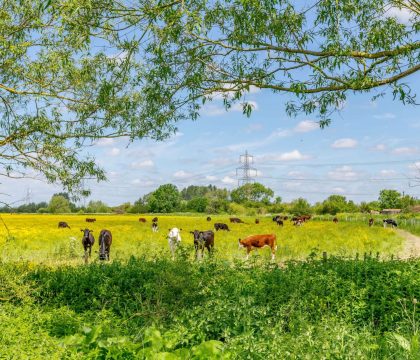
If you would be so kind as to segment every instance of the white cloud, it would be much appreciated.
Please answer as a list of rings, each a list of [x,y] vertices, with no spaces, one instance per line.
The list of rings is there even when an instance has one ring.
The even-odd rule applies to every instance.
[[[121,152],[122,151],[118,148],[114,147],[109,151],[109,155],[114,156],[118,156]]]
[[[349,138],[343,138],[335,141],[331,146],[333,148],[352,148],[356,147],[357,144],[357,140]]]
[[[172,175],[176,178],[179,179],[185,179],[192,176],[192,174],[184,171],[185,170],[180,170],[176,172]]]
[[[221,181],[223,182],[221,183],[228,184],[232,184],[236,183],[236,180],[229,176],[225,176]]]
[[[338,193],[344,193],[345,191],[346,190],[341,187],[335,187],[331,190],[333,190],[333,192]]]
[[[282,161],[305,160],[310,158],[310,156],[302,154],[299,150],[293,150],[293,151],[280,154],[277,158],[277,160]]]
[[[96,141],[95,144],[102,147],[111,146],[115,144],[115,139],[113,138],[101,138]]]
[[[133,185],[140,185],[140,187],[149,187],[155,185],[155,182],[151,180],[146,180],[138,179],[139,178],[132,180],[131,183]]]
[[[409,9],[403,8],[400,9],[395,7],[390,7],[390,9],[386,12],[386,16],[395,18],[398,22],[405,24],[409,24],[411,19],[414,17],[414,12],[410,11]]]
[[[328,177],[335,180],[354,180],[358,178],[359,177],[359,173],[355,172],[351,167],[346,165],[335,169],[335,170],[328,172]]]
[[[310,120],[305,120],[300,122],[299,122],[297,126],[294,129],[295,132],[308,132],[313,131],[319,129],[319,125],[317,122]]]
[[[217,177],[216,176],[208,175],[204,178],[208,181],[216,181],[217,179]]]
[[[398,147],[400,148],[395,148],[392,152],[393,154],[400,155],[405,155],[414,154],[418,153],[419,149],[416,147]]]
[[[139,169],[143,168],[152,167],[154,166],[154,162],[152,160],[148,159],[145,160],[137,162],[132,162],[131,164],[131,168],[135,169]]]
[[[419,170],[420,170],[420,161],[416,161],[418,162],[413,163],[408,166],[410,169]]]
[[[386,149],[386,145],[384,144],[377,144],[373,149],[377,151],[385,151]]]
[[[380,175],[385,177],[388,176],[395,176],[397,174],[396,171],[392,170],[387,170],[385,169],[380,171]]]
[[[202,116],[218,116],[223,115],[229,112],[243,112],[243,108],[244,104],[249,104],[251,107],[253,111],[257,111],[259,108],[258,103],[255,101],[248,101],[240,103],[235,103],[227,110],[222,106],[224,105],[212,104],[206,104],[201,108],[200,112]]]
[[[387,112],[382,114],[377,114],[373,116],[376,119],[392,119],[396,118],[396,115],[392,113]]]

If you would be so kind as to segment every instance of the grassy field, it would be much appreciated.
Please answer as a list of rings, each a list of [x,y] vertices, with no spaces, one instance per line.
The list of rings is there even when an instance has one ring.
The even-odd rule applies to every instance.
[[[160,232],[152,234],[149,215],[146,224],[138,223],[138,216],[94,216],[98,220],[89,226],[97,237],[101,228],[110,229],[114,236],[110,262],[99,262],[95,253],[89,265],[83,264],[80,228],[86,227],[85,216],[67,215],[2,215],[9,232],[3,226],[0,235],[0,359],[22,360],[53,359],[175,359],[179,360],[238,359],[399,359],[420,360],[420,313],[417,302],[420,297],[420,260],[389,260],[389,254],[396,253],[401,249],[402,241],[392,230],[355,223],[311,221],[298,229],[288,222],[281,229],[268,218],[255,225],[252,218],[243,218],[248,224],[231,224],[232,232],[216,232],[216,255],[198,262],[194,260],[193,240],[188,231],[195,229],[208,230],[215,221],[228,222],[228,217],[215,217],[209,224],[204,217],[186,216],[159,216]],[[268,248],[253,255],[249,261],[243,261],[246,254],[237,247],[237,239],[250,234],[276,232],[278,240],[277,264],[270,261]],[[183,227],[183,244],[174,262],[170,258],[166,237],[167,229],[174,226]],[[57,221],[67,221],[72,229],[57,229]],[[323,250],[330,254],[327,261],[320,259]],[[363,252],[372,252],[372,257],[363,258]],[[381,252],[381,262],[375,258],[376,252]],[[361,255],[359,260],[351,259],[357,252]]]
[[[138,223],[138,216],[114,215],[95,215],[96,223],[85,223],[85,215],[1,215],[10,232],[9,236],[4,226],[0,226],[0,254],[3,261],[25,260],[37,263],[80,263],[83,253],[81,242],[82,234],[80,230],[88,227],[93,230],[96,240],[94,250],[98,249],[97,238],[101,229],[110,229],[113,235],[113,242],[111,250],[111,259],[125,260],[131,256],[162,257],[169,257],[169,250],[166,238],[169,228],[175,227],[182,228],[182,242],[184,249],[193,257],[193,237],[189,232],[195,229],[203,230],[212,229],[214,222],[223,222],[229,224],[231,232],[217,231],[215,237],[216,257],[227,260],[244,258],[244,250],[238,250],[238,239],[253,234],[276,233],[278,245],[277,257],[279,261],[304,259],[315,252],[319,257],[325,250],[331,255],[354,257],[358,252],[362,257],[365,252],[380,253],[383,258],[398,253],[402,246],[402,239],[391,230],[378,226],[370,228],[362,223],[341,222],[337,224],[330,222],[310,221],[300,227],[293,226],[290,221],[285,221],[284,227],[279,227],[268,218],[260,218],[260,224],[254,224],[255,218],[242,218],[248,224],[230,224],[227,216],[212,217],[212,222],[207,222],[205,216],[159,216],[159,233],[151,232],[151,216],[146,216],[147,223]],[[58,229],[57,225],[59,221],[66,221],[72,229]],[[269,249],[261,250],[259,256],[269,257]]]

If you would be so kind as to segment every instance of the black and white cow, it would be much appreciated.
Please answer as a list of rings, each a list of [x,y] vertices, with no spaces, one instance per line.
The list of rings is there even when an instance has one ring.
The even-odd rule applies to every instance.
[[[397,227],[397,224],[395,220],[391,219],[384,219],[383,222],[383,226],[386,227],[388,226],[386,225],[391,225],[392,228]]]

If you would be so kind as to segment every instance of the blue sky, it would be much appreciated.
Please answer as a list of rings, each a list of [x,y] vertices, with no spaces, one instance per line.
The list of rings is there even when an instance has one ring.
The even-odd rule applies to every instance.
[[[111,205],[134,201],[164,183],[175,183],[179,189],[189,185],[205,185],[210,184],[231,189],[237,186],[236,169],[239,165],[239,156],[247,150],[253,155],[258,173],[256,180],[271,188],[286,202],[299,197],[304,197],[313,203],[324,199],[330,194],[341,194],[357,202],[377,199],[380,189],[389,187],[420,198],[420,186],[414,188],[412,178],[420,175],[420,119],[418,107],[400,104],[389,95],[372,102],[371,98],[374,93],[349,96],[340,113],[333,114],[333,123],[324,130],[319,129],[313,117],[302,115],[292,119],[285,114],[285,104],[291,97],[253,89],[245,98],[256,107],[250,118],[242,114],[240,104],[227,112],[223,109],[221,100],[216,99],[206,105],[197,121],[185,121],[178,124],[178,133],[166,142],[143,140],[129,144],[126,139],[102,140],[87,150],[107,172],[108,181],[104,183],[86,183],[93,190],[90,199],[99,199]],[[9,202],[23,199],[30,188],[32,201],[48,200],[60,188],[37,180],[17,180],[3,179],[0,192],[11,195],[1,199]],[[420,74],[416,74],[408,80],[415,92],[419,93]]]

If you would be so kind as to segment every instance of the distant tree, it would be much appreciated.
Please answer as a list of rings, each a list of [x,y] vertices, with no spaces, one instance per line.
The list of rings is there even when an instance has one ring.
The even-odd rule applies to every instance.
[[[206,197],[196,197],[188,201],[186,208],[190,210],[201,213],[203,213],[206,211],[209,201]]]
[[[182,189],[180,193],[182,199],[188,201],[196,197],[202,197],[206,195],[209,192],[216,190],[216,187],[212,185],[205,186],[201,186],[191,185],[186,188]]]
[[[401,196],[400,201],[400,206],[402,210],[406,211],[412,206],[416,205],[416,199],[408,195],[403,195],[405,196]]]
[[[396,208],[400,208],[401,206],[401,200],[400,202],[401,195],[402,194],[395,190],[385,189],[384,189],[380,191],[378,202],[379,200],[379,205],[381,210],[384,209]]]
[[[240,203],[244,203],[248,201],[253,202],[260,202],[268,204],[275,193],[270,189],[259,183],[249,183],[235,189],[231,193],[231,198],[233,202]]]
[[[68,200],[64,197],[61,195],[53,195],[48,205],[47,210],[48,212],[53,213],[67,213],[71,212],[69,200]]]
[[[177,210],[180,204],[180,195],[178,190],[176,186],[172,184],[166,184],[162,185],[149,196],[148,203],[149,211],[153,213],[159,212],[164,213],[169,213]]]
[[[349,212],[357,212],[358,208],[353,201],[347,201],[345,196],[339,195],[331,195],[318,206],[316,208],[318,213],[325,214],[330,214],[334,215],[338,213]]]
[[[206,212],[209,213],[214,214],[225,213],[228,211],[229,207],[229,200],[228,202],[229,193],[227,189],[217,189],[213,191],[206,194],[206,198],[208,199],[208,204],[206,208]]]
[[[290,212],[294,215],[307,215],[311,213],[311,207],[307,200],[303,198],[299,198],[291,202],[290,207]]]
[[[134,213],[138,214],[142,213],[146,213],[148,212],[148,208],[147,205],[144,200],[144,196],[143,198],[139,198],[138,200],[134,202],[133,206],[127,211],[130,213]]]
[[[85,212],[90,213],[107,213],[111,212],[111,210],[109,206],[100,200],[96,201],[90,200],[87,207],[85,210]]]

